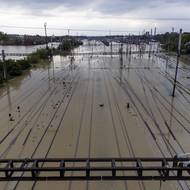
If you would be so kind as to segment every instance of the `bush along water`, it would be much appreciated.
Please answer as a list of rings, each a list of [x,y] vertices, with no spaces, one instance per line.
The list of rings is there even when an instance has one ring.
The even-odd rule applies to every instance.
[[[7,71],[8,79],[12,78],[16,76],[22,75],[23,71],[29,69],[33,66],[37,65],[38,64],[42,61],[49,61],[53,55],[61,54],[62,55],[68,55],[71,51],[73,49],[82,45],[82,42],[74,39],[75,38],[69,38],[71,39],[66,39],[57,47],[59,48],[48,49],[50,48],[39,49],[35,52],[30,54],[30,55],[23,59],[19,60],[12,60],[10,59],[5,61],[7,67]],[[4,62],[0,61],[0,84],[3,83],[3,63]]]
[[[48,60],[50,56],[50,50],[48,49],[40,49],[36,51],[37,52],[31,54],[25,58],[20,60],[14,60],[10,59],[5,61],[5,63],[7,70],[7,75],[8,79],[10,79],[16,76],[18,76],[22,75],[23,71],[24,71],[31,68],[32,66],[37,64],[42,60]],[[0,84],[3,83],[3,64],[4,64],[1,60],[0,62]]]

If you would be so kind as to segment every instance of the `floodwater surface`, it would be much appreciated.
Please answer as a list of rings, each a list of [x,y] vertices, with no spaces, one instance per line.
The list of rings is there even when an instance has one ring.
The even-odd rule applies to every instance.
[[[0,90],[0,158],[41,158],[94,157],[172,157],[180,153],[189,152],[190,136],[190,108],[189,103],[190,99],[189,78],[187,77],[190,69],[182,67],[180,63],[179,75],[175,98],[171,97],[173,80],[175,69],[175,60],[166,60],[161,53],[153,54],[126,54],[122,56],[100,55],[93,55],[93,52],[106,51],[110,51],[110,47],[106,47],[100,44],[92,46],[88,43],[74,51],[81,52],[92,52],[92,55],[76,56],[74,62],[71,62],[70,57],[55,56],[51,64],[34,69],[22,76],[8,82]],[[65,182],[22,182],[19,181],[15,182],[0,182],[0,189],[5,190],[46,190],[59,189],[71,190],[166,190],[189,189],[189,183],[180,181],[172,182],[113,181],[108,182],[104,181],[99,181],[89,182],[85,181]],[[135,46],[131,46],[132,52],[139,49]],[[114,45],[114,51],[118,51],[119,46]],[[10,121],[9,113],[12,117],[12,121]],[[124,45],[124,49],[128,48]]]

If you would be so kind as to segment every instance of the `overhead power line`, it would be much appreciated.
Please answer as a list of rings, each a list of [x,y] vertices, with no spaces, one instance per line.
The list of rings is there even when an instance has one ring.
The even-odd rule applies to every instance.
[[[109,30],[98,29],[100,30],[96,29],[85,29],[69,28],[59,28],[49,27],[46,29],[51,30],[69,31],[68,30],[72,31],[87,32],[106,32],[110,33],[110,31],[113,33],[130,33],[134,32],[135,33],[140,31],[124,30],[113,30],[107,29]],[[12,28],[16,29],[14,28],[21,29],[27,29],[42,30],[45,28],[41,27],[35,27],[19,26],[15,26],[5,25],[1,25],[0,28]]]

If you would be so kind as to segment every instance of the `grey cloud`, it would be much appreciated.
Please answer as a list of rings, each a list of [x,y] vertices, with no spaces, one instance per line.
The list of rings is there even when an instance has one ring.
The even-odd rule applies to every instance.
[[[10,7],[18,6],[26,10],[25,16],[49,17],[57,17],[55,11],[50,10],[59,7],[63,7],[67,8],[62,11],[79,11],[83,10],[90,9],[97,12],[102,13],[104,18],[117,18],[117,16],[121,19],[123,14],[132,15],[132,17],[125,17],[129,19],[148,20],[171,20],[179,21],[186,20],[190,21],[190,15],[189,11],[185,13],[181,9],[177,10],[176,7],[180,6],[180,5],[188,7],[188,10],[190,10],[190,0],[90,0],[92,1],[86,0],[54,0],[56,1],[50,0],[10,0],[8,1],[4,0],[0,0],[0,8],[2,4],[3,5],[9,8]],[[167,7],[169,7],[171,11],[167,11]]]
[[[147,8],[156,7],[167,3],[174,4],[172,3],[186,4],[190,7],[190,3],[189,0],[96,0],[92,1],[86,0],[54,0],[56,1],[50,0],[11,0],[7,1],[3,0],[0,0],[0,4],[6,5],[9,6],[20,6],[26,8],[30,10],[40,10],[55,8],[61,6],[63,6],[69,9],[81,9],[90,8],[95,11],[99,11],[98,12],[111,14],[112,13],[120,13],[118,14],[124,13],[138,9],[142,7],[149,7]]]

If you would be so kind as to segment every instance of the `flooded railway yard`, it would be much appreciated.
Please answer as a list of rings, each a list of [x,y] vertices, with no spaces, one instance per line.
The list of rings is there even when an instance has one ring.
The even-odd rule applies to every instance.
[[[110,51],[109,47],[99,46],[82,46],[74,51],[81,52],[92,52],[92,55],[75,56],[74,63],[70,62],[70,57],[54,56],[52,64],[33,69],[24,75],[10,81],[0,89],[0,158],[48,158],[115,157],[172,157],[178,154],[189,152],[190,134],[190,91],[189,78],[190,70],[188,65],[180,64],[175,98],[171,96],[176,62],[174,57],[166,59],[164,53],[152,54],[142,54],[104,55],[93,55],[93,52],[101,50]],[[133,181],[67,181],[24,182],[19,181],[15,182],[0,182],[0,190],[30,190],[55,189],[82,190],[86,189],[97,190],[142,190],[166,190],[189,189],[189,182],[175,181],[177,182]]]

